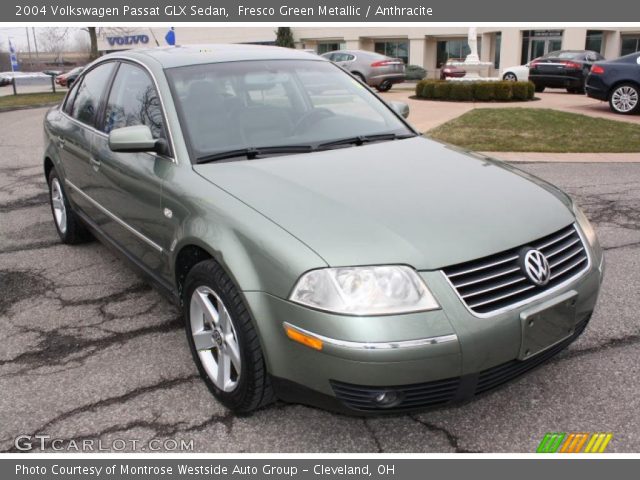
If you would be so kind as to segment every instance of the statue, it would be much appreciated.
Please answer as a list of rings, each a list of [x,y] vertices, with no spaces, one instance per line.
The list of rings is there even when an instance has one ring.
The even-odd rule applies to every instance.
[[[477,31],[476,27],[470,27],[468,31],[468,45],[470,49],[470,52],[465,59],[465,63],[475,63],[479,62],[479,59],[477,45]]]

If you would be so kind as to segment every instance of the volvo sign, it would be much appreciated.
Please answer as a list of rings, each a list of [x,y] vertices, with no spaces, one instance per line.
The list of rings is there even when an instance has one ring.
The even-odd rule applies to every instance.
[[[140,35],[135,35],[115,36],[105,37],[110,46],[123,46],[143,44],[149,44],[149,36],[144,34],[138,34]]]

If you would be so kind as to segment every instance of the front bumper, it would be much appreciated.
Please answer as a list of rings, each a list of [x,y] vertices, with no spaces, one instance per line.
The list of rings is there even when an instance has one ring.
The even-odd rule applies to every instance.
[[[602,253],[589,248],[590,268],[574,281],[550,294],[519,308],[484,318],[475,317],[461,301],[441,271],[419,272],[442,306],[441,310],[403,315],[364,317],[336,315],[313,310],[261,292],[245,292],[245,296],[258,323],[268,368],[278,395],[282,400],[315,405],[335,410],[361,413],[421,409],[467,399],[490,390],[541,364],[577,338],[586,326],[596,303],[604,268]],[[522,360],[518,360],[523,340],[521,315],[554,302],[560,298],[575,299],[575,321],[570,334],[557,343],[548,345],[542,352]],[[284,330],[285,323],[335,342],[325,342],[322,350],[318,351],[289,340]],[[398,400],[382,407],[375,403],[375,398],[384,392],[394,392]]]

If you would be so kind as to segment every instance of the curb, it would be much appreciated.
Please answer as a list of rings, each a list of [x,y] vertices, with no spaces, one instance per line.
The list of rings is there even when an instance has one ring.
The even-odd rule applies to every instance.
[[[36,104],[30,105],[19,106],[7,107],[0,107],[0,113],[9,112],[11,111],[24,110],[42,108],[56,106],[62,102],[49,102],[47,103]]]

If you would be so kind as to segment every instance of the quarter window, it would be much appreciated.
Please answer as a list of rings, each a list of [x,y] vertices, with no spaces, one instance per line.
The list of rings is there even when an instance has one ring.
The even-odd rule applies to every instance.
[[[106,105],[105,114],[104,130],[107,134],[114,129],[130,126],[145,125],[150,128],[154,138],[165,138],[163,116],[159,98],[156,90],[148,74],[139,67],[126,63],[122,63],[117,73]]]
[[[114,66],[114,61],[97,66],[82,77],[82,82],[79,86],[75,99],[71,108],[71,116],[88,125],[94,126],[96,114],[99,108],[101,100],[112,73]]]
[[[72,109],[74,101],[78,91],[78,87],[82,83],[79,81],[73,84],[72,88],[68,94],[63,108],[63,111],[69,115],[73,114],[72,113]]]

